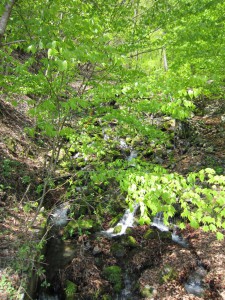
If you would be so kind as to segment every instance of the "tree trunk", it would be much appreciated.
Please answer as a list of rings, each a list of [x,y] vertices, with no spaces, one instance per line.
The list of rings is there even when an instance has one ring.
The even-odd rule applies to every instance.
[[[166,50],[164,46],[162,52],[163,50],[163,61],[164,69],[167,73],[168,69],[168,62],[167,61]]]
[[[9,0],[5,7],[5,9],[0,19],[0,44],[1,46],[2,39],[4,35],[9,18],[13,7],[16,1],[17,0]]]

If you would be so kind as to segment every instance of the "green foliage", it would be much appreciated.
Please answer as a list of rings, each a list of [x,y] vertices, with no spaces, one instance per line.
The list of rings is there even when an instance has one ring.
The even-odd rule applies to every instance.
[[[195,173],[190,173],[186,178],[175,173],[171,174],[166,173],[163,169],[161,173],[157,172],[148,173],[138,172],[130,174],[126,177],[123,178],[121,187],[128,191],[127,199],[128,203],[136,202],[140,204],[141,217],[140,222],[150,222],[149,209],[153,216],[160,211],[164,212],[165,222],[176,214],[175,206],[179,204],[181,211],[181,217],[188,220],[192,227],[196,228],[203,224],[206,231],[210,230],[215,231],[219,228],[225,228],[224,209],[225,193],[224,176],[215,175],[215,171],[209,168]]]
[[[19,294],[15,287],[13,285],[11,278],[10,278],[12,270],[8,269],[9,270],[5,270],[3,275],[1,276],[0,285],[0,291],[1,295],[8,295],[8,296],[10,300],[17,299],[19,298],[16,296],[20,296],[17,294]]]
[[[163,269],[160,273],[160,283],[162,284],[166,282],[174,280],[177,276],[177,274],[175,270],[169,265],[167,265],[163,267]]]
[[[85,233],[85,234],[89,233],[89,231],[93,226],[94,221],[90,219],[86,219],[81,217],[77,220],[72,220],[66,225],[65,230],[65,234],[69,233],[69,236],[72,236],[77,233],[81,234]]]
[[[16,172],[16,168],[19,166],[19,162],[8,159],[4,159],[2,165],[1,170],[2,168],[2,174],[4,177],[8,177],[8,178],[12,176],[12,174]]]
[[[4,37],[6,44],[0,50],[1,72],[4,76],[0,79],[1,93],[31,95],[33,99],[27,100],[34,123],[34,127],[26,131],[32,136],[40,136],[42,140],[46,137],[51,145],[47,176],[44,183],[37,186],[37,194],[46,195],[46,186],[53,187],[52,178],[57,167],[62,172],[76,173],[76,178],[70,181],[67,197],[76,195],[76,189],[88,181],[92,191],[88,196],[84,196],[88,210],[103,211],[102,198],[93,199],[97,194],[101,194],[107,186],[116,181],[129,206],[139,202],[141,214],[140,223],[150,223],[152,215],[160,211],[164,212],[166,222],[175,215],[177,203],[179,205],[181,216],[196,228],[203,224],[205,230],[216,231],[217,228],[224,228],[224,177],[213,174],[209,169],[189,174],[187,178],[175,173],[171,174],[162,168],[144,162],[140,157],[131,162],[124,161],[126,150],[121,151],[119,144],[120,139],[129,138],[129,150],[146,140],[146,145],[155,144],[145,153],[151,153],[160,145],[168,144],[168,135],[150,122],[154,115],[165,115],[177,120],[183,120],[190,117],[195,107],[192,101],[203,94],[223,95],[224,67],[224,26],[223,17],[224,5],[223,1],[166,1],[122,1],[118,0],[76,1],[46,1],[36,1],[32,7],[29,2],[18,3],[14,8]],[[6,159],[3,163],[3,175],[10,176],[12,172],[11,162]],[[106,208],[115,209],[111,199],[106,203]],[[165,72],[162,61],[168,60],[169,69]],[[30,179],[26,175],[21,179],[27,185]],[[27,39],[22,43],[12,43],[23,38]],[[211,86],[206,82],[210,79],[215,80]],[[222,174],[222,170],[217,168],[217,173]],[[82,224],[77,224],[78,228],[82,228]],[[74,228],[69,228],[71,235]],[[0,6],[1,14],[4,9]]]
[[[65,292],[66,294],[66,300],[71,300],[75,299],[75,294],[77,290],[77,285],[74,283],[68,280],[66,282]]]
[[[115,265],[115,266],[106,267],[103,271],[103,275],[113,286],[115,292],[117,293],[121,291],[122,287],[122,271],[120,267]]]

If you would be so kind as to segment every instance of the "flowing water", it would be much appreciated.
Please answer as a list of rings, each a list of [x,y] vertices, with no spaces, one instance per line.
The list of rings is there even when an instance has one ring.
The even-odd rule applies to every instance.
[[[131,161],[132,159],[137,157],[138,153],[136,150],[133,150],[129,153],[131,154],[127,157],[127,161]]]
[[[204,294],[205,290],[203,283],[203,278],[206,276],[207,272],[202,266],[199,266],[189,277],[187,281],[184,286],[187,292],[196,296],[200,297]]]
[[[163,212],[159,212],[159,214],[158,212],[154,218],[153,217],[153,222],[150,224],[155,227],[156,227],[161,231],[167,231],[165,232],[169,231],[169,227],[164,224]]]
[[[51,223],[55,226],[64,226],[68,223],[69,219],[68,220],[69,207],[69,203],[64,203],[62,204],[54,210],[52,214],[50,215],[50,219]]]
[[[124,287],[120,293],[116,296],[115,300],[137,300],[140,298],[136,298],[133,293],[133,289],[135,285],[135,281],[133,279],[132,281],[132,276],[127,272],[126,272],[123,279],[124,285]]]
[[[115,227],[112,227],[105,231],[103,231],[100,233],[109,237],[113,237],[125,234],[128,227],[133,227],[134,219],[135,214],[139,206],[138,204],[135,204],[132,211],[129,209],[126,210],[123,216],[119,222],[117,223]],[[117,233],[115,233],[115,229],[117,228],[120,227],[120,231]]]
[[[54,275],[58,272],[75,256],[76,249],[69,244],[61,239],[61,237],[54,236],[48,241],[46,257],[49,265],[47,269],[48,277],[50,280],[54,282]],[[119,222],[113,227],[100,233],[111,238],[125,234],[128,227],[132,227],[134,223],[134,218],[139,205],[135,203],[133,209],[127,209]],[[199,266],[189,277],[187,281],[184,285],[186,292],[197,296],[201,296],[205,290],[202,283],[206,271],[203,267]],[[123,278],[124,287],[120,293],[116,296],[115,300],[137,300],[133,294],[132,290],[136,282],[132,278],[131,274],[125,271]],[[59,228],[67,224],[68,220],[68,214],[69,210],[68,205],[63,204],[53,212],[50,218],[54,228]],[[158,228],[161,231],[167,232],[171,229],[164,224],[163,212],[159,212],[153,219],[151,226]],[[41,289],[37,300],[60,300],[60,294],[56,292],[50,293]],[[186,248],[188,247],[188,243],[182,236],[177,233],[177,227],[173,225],[172,240],[177,243]],[[119,232],[114,232],[117,227],[121,228]],[[130,156],[135,155],[131,153]]]

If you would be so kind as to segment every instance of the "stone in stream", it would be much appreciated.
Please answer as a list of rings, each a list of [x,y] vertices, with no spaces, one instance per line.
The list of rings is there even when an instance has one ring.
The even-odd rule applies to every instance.
[[[187,281],[184,286],[187,292],[194,295],[199,297],[203,296],[204,293],[206,289],[205,288],[203,282],[203,278],[206,276],[207,272],[203,267],[199,266],[189,277]]]

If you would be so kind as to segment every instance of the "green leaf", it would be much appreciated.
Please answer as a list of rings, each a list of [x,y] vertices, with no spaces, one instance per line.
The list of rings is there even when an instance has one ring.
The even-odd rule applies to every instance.
[[[185,224],[184,223],[180,223],[179,226],[181,230],[182,228],[182,230],[186,228]]]
[[[218,240],[223,240],[224,238],[224,234],[223,234],[219,232],[217,232],[216,235]]]
[[[36,53],[37,50],[35,46],[34,45],[30,45],[27,50],[29,50],[27,51],[32,53],[32,54]]]
[[[61,60],[57,60],[59,72],[60,70],[62,72],[67,70],[68,64],[66,60],[62,61]]]

